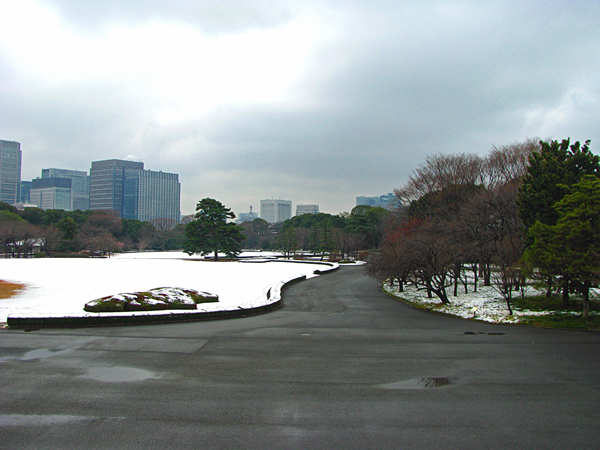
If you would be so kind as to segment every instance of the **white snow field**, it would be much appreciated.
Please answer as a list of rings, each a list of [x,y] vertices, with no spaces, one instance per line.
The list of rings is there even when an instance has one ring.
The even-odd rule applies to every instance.
[[[263,260],[248,260],[255,263],[194,261],[185,254],[177,252],[153,253],[143,253],[118,255],[112,258],[62,259],[45,258],[23,259],[0,259],[0,280],[25,284],[25,289],[10,299],[0,299],[0,323],[5,323],[9,315],[15,317],[84,317],[108,313],[89,313],[84,311],[85,303],[104,296],[164,287],[187,288],[216,294],[220,297],[218,303],[199,304],[197,309],[188,312],[219,311],[258,307],[278,300],[278,290],[284,282],[303,276],[312,277],[315,270],[326,270],[332,266],[313,263],[280,262]],[[164,314],[165,310],[146,312],[109,313],[114,314]],[[271,295],[267,299],[267,290],[274,288]]]

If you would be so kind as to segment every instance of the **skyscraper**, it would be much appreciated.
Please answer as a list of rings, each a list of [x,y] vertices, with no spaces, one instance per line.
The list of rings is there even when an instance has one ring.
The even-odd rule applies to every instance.
[[[150,221],[154,219],[172,219],[178,223],[180,219],[180,184],[177,174],[137,169],[126,169],[125,174],[123,217],[144,221]]]
[[[21,175],[21,160],[22,156],[20,147],[20,143],[11,141],[0,140],[0,201],[11,204],[15,204],[20,201]]]
[[[32,182],[32,188],[30,194],[30,202],[45,210],[52,209],[69,211],[73,211],[73,200],[71,179],[65,178],[58,178],[55,177],[51,178],[34,179]]]
[[[110,210],[114,211],[121,217],[123,217],[123,208],[125,177],[125,171],[133,169],[143,170],[145,163],[112,159],[92,162],[90,173],[90,210]]]
[[[52,168],[47,169],[42,169],[42,179],[55,178],[70,179],[71,183],[72,209],[84,211],[90,209],[90,178],[87,173],[83,171]]]
[[[356,206],[361,206],[361,205],[377,207],[382,207],[388,209],[392,209],[396,205],[398,200],[393,193],[390,193],[376,197],[368,197],[364,196],[356,197]]]
[[[30,203],[30,192],[32,188],[32,181],[24,181],[22,180],[20,184],[21,184],[20,203]]]
[[[260,209],[260,217],[270,223],[279,223],[291,218],[292,202],[287,200],[272,199],[268,200],[261,200]]]
[[[316,205],[313,204],[309,205],[297,205],[296,213],[296,217],[297,216],[305,214],[318,214],[319,212],[319,205]]]

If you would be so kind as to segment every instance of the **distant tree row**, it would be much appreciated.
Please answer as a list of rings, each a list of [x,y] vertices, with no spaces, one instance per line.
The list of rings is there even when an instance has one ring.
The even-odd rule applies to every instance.
[[[389,221],[378,251],[372,254],[367,270],[372,276],[397,282],[401,288],[408,281],[427,291],[429,297],[436,295],[442,303],[449,303],[448,288],[456,297],[459,289],[476,289],[480,280],[486,285],[493,285],[504,298],[510,311],[512,295],[522,287],[528,274],[544,279],[549,291],[561,288],[566,302],[570,292],[579,292],[588,300],[590,287],[598,282],[600,245],[598,196],[599,158],[589,151],[589,142],[582,146],[578,141],[571,145],[569,140],[548,142],[529,140],[525,142],[492,149],[486,159],[472,154],[441,155],[429,156],[404,185],[395,192],[401,205]]]
[[[364,206],[356,206],[350,213],[335,215],[324,213],[298,215],[274,227],[270,227],[263,219],[257,219],[253,222],[243,225],[247,239],[245,243],[248,247],[269,248],[281,251],[285,256],[290,257],[299,251],[310,252],[323,258],[327,256],[342,259],[350,257],[357,257],[359,251],[377,248],[381,241],[389,211],[380,207]]]
[[[109,254],[118,251],[136,250],[141,251],[149,249],[164,250],[181,248],[183,239],[183,226],[170,219],[156,219],[150,222],[119,218],[116,214],[110,211],[78,211],[46,210],[31,208],[20,211],[10,205],[0,202],[0,253],[10,257],[31,256],[34,252],[34,248],[40,249],[42,253],[47,255],[65,253],[89,252],[96,254]]]

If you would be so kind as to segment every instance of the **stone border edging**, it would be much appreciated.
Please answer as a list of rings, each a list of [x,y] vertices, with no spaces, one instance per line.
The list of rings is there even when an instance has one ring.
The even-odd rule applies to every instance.
[[[265,298],[274,301],[257,307],[245,308],[239,306],[235,309],[220,311],[184,312],[173,312],[158,314],[119,315],[101,315],[95,316],[47,317],[7,317],[7,326],[12,329],[68,328],[129,325],[158,324],[238,318],[262,314],[275,310],[282,306],[282,292],[290,285],[306,280],[306,275],[300,275],[278,282],[262,291]],[[328,266],[326,270],[316,269],[313,274],[323,274],[338,269],[340,264],[328,263],[319,263]],[[300,263],[299,261],[289,261]]]

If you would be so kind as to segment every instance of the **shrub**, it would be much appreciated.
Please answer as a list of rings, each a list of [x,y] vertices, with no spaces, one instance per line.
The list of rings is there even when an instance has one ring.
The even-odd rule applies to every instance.
[[[85,305],[84,310],[90,312],[111,312],[134,311],[148,311],[174,309],[197,309],[197,303],[217,302],[219,296],[205,292],[199,292],[191,289],[171,288],[157,288],[146,292],[140,292],[120,294],[112,296],[108,296],[89,302]]]

